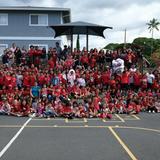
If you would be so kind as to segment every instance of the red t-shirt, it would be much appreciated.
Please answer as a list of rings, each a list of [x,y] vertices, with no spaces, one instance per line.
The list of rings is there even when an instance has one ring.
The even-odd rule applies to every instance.
[[[95,67],[96,63],[96,59],[95,58],[91,58],[90,62],[90,66],[93,67]]]
[[[34,75],[30,75],[29,78],[29,86],[34,86],[36,81],[35,76]]]
[[[6,75],[4,81],[5,85],[8,86],[11,84],[11,79],[12,77],[8,75]]]
[[[109,84],[112,88],[116,88],[116,81],[113,79],[109,81]]]
[[[89,56],[85,55],[81,57],[81,61],[83,64],[86,63],[88,64],[89,62],[88,57]]]
[[[3,85],[4,83],[4,77],[1,73],[0,78],[0,85]]]
[[[44,85],[45,81],[45,76],[43,75],[41,75],[38,77],[38,81],[40,85]]]
[[[133,79],[134,77],[134,83],[136,86],[140,86],[141,82],[141,77],[138,73],[134,73]]]
[[[72,66],[73,64],[73,59],[68,59],[66,60],[64,65],[68,68]]]
[[[23,85],[27,87],[31,86],[30,85],[30,79],[29,75],[24,75],[23,80]]]
[[[50,68],[54,68],[56,63],[55,63],[53,59],[51,59],[48,61],[49,67]]]
[[[126,72],[122,74],[121,83],[124,84],[128,84],[129,82],[129,72]]]
[[[11,80],[11,86],[12,88],[16,87],[16,77],[12,77]]]
[[[33,56],[35,54],[35,50],[34,49],[30,49],[28,52],[29,56]]]

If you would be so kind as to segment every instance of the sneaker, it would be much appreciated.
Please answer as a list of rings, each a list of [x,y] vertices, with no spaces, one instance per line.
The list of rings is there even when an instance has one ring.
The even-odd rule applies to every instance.
[[[150,113],[151,113],[151,110],[147,111]]]

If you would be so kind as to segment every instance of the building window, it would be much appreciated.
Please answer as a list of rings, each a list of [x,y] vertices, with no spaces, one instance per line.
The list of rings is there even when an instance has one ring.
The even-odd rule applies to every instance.
[[[0,25],[8,25],[8,14],[0,14]]]
[[[5,49],[8,48],[8,44],[0,44],[0,56],[2,56],[4,52]]]
[[[30,14],[29,19],[29,25],[32,26],[48,26],[48,14]]]

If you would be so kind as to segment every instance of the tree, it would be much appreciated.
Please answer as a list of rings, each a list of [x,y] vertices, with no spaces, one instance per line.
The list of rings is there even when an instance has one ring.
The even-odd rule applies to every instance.
[[[80,45],[79,34],[77,36],[76,46],[77,50],[80,50]]]
[[[150,23],[147,23],[149,31],[150,31],[152,35],[152,39],[154,36],[154,30],[157,29],[155,30],[159,31],[158,25],[159,27],[160,23],[157,19],[153,18],[153,19],[148,22]]]
[[[160,23],[157,19],[153,18],[153,19],[148,22],[150,23],[147,23],[148,27],[148,29],[151,33],[152,37],[151,52],[152,54],[153,48],[153,42],[154,34],[154,30],[160,31],[159,30],[158,25],[159,27]]]

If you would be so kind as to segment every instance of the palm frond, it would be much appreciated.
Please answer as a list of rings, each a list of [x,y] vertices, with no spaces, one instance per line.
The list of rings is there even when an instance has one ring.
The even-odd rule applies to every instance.
[[[153,19],[149,21],[150,22],[145,24],[149,26],[148,27],[149,32],[153,31],[155,29],[159,31],[158,25],[159,27],[160,23],[157,19],[153,18]]]

